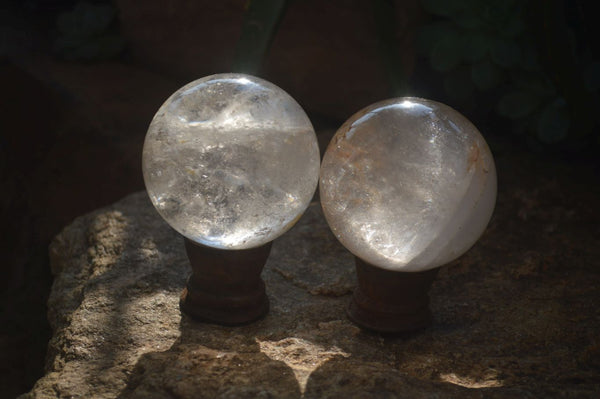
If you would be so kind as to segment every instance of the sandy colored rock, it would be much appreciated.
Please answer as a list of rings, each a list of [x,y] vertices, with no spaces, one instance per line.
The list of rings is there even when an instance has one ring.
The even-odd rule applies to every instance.
[[[540,209],[529,204],[542,202],[558,188],[541,181],[538,192],[521,191],[500,195],[496,214],[480,242],[463,257],[441,271],[431,291],[434,326],[422,332],[394,338],[362,331],[346,320],[345,311],[354,284],[353,257],[337,243],[326,226],[318,203],[313,203],[295,228],[276,241],[263,274],[272,309],[266,318],[246,326],[230,328],[196,322],[181,316],[178,307],[179,294],[190,271],[181,239],[155,212],[145,193],[136,193],[106,208],[78,218],[58,235],[49,249],[55,280],[47,311],[54,333],[48,350],[47,373],[24,398],[437,398],[592,397],[600,390],[597,331],[598,268],[593,266],[596,253],[582,251],[591,245],[585,209],[558,208],[538,219]],[[553,221],[560,227],[532,246],[523,249],[520,225],[524,216],[532,223]],[[569,245],[560,231],[580,240],[576,246]],[[565,267],[565,256],[579,260]]]

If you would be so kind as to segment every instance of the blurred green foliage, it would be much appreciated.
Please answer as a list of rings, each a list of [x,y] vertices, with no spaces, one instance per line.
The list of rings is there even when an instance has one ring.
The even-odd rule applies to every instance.
[[[274,37],[280,21],[284,14],[288,1],[286,0],[249,0],[246,5],[246,9],[241,36],[237,44],[233,65],[233,71],[251,74],[257,74],[259,71],[265,56]]]
[[[600,63],[587,53],[577,52],[572,32],[553,13],[565,12],[559,8],[563,3],[558,1],[516,0],[421,0],[422,7],[432,15],[431,21],[418,30],[416,42],[418,52],[428,60],[432,69],[443,76],[445,92],[452,101],[460,104],[484,94],[491,94],[497,114],[512,121],[517,132],[532,134],[539,142],[549,145],[560,143],[576,136],[578,141],[585,142],[593,133],[598,121],[594,106],[600,86]],[[547,51],[553,59],[544,58],[544,39],[552,46],[553,35],[558,35],[567,45],[557,51]],[[577,81],[564,79],[561,74],[573,73],[574,67],[578,70],[574,72],[581,75],[586,87],[577,88]],[[536,6],[546,11],[537,14],[530,11]],[[560,67],[552,69],[547,64],[557,63]],[[584,124],[578,120],[594,118]]]
[[[114,7],[110,4],[95,4],[85,1],[81,1],[71,10],[58,14],[57,23],[58,35],[54,43],[54,48],[57,54],[63,58],[69,60],[89,61],[110,59],[120,54],[124,48],[124,41],[114,28],[116,13]]]
[[[398,29],[396,18],[396,5],[394,0],[375,0],[371,1],[377,36],[379,55],[383,63],[389,84],[390,83],[392,94],[395,96],[403,96],[410,95],[405,62],[396,33]]]
[[[484,114],[490,109],[501,117],[511,122],[517,134],[528,134],[527,141],[550,146],[562,145],[578,151],[594,139],[600,144],[597,109],[600,86],[600,62],[587,47],[582,49],[565,19],[565,0],[421,0],[421,5],[430,15],[430,21],[419,29],[416,36],[416,46],[419,53],[427,59],[433,72],[441,75],[444,90],[450,101],[458,105],[474,104]],[[234,71],[257,73],[290,0],[249,0],[234,63]],[[409,95],[405,65],[396,37],[395,2],[391,0],[373,0],[372,5],[380,53],[394,95]]]

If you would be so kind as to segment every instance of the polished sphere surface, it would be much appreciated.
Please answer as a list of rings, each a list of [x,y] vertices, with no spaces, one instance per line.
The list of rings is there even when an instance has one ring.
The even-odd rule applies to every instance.
[[[325,216],[336,237],[355,255],[367,262],[388,270],[414,272],[431,269],[452,261],[468,250],[483,233],[491,217],[495,204],[497,186],[495,165],[490,149],[478,130],[469,120],[450,107],[434,101],[419,98],[405,97],[378,102],[358,112],[343,124],[330,142],[322,162],[320,177],[320,197]]]
[[[200,244],[220,249],[247,249],[265,244],[287,231],[298,219],[309,204],[318,184],[319,154],[317,139],[310,121],[298,103],[284,91],[270,82],[252,76],[240,74],[218,74],[191,82],[171,95],[154,116],[146,136],[143,151],[143,176],[150,199],[159,213],[173,228],[186,237]]]

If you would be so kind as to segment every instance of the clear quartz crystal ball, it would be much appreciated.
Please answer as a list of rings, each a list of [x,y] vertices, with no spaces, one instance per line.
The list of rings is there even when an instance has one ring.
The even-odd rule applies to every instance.
[[[379,102],[358,112],[342,125],[335,135],[328,147],[322,163],[320,178],[320,196],[326,219],[338,239],[356,256],[376,266],[394,271],[413,272],[435,268],[453,260],[468,250],[485,230],[494,209],[497,185],[495,165],[489,147],[475,126],[457,111],[443,104],[419,98],[406,97]]]
[[[217,74],[191,82],[174,93],[160,108],[152,120],[145,139],[143,154],[143,175],[150,199],[161,216],[178,232],[197,243],[220,249],[245,249],[259,246],[271,241],[285,232],[297,221],[310,202],[318,184],[319,168],[319,151],[316,135],[309,119],[297,102],[279,87],[262,79],[242,74]]]

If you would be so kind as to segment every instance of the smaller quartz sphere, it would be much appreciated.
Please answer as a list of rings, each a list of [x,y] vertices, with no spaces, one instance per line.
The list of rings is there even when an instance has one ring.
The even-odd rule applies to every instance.
[[[356,256],[373,265],[393,271],[414,272],[435,268],[456,259],[474,244],[486,228],[494,209],[497,185],[495,165],[489,147],[475,126],[457,111],[443,104],[426,99],[406,97],[378,102],[358,112],[343,124],[332,139],[323,158],[320,177],[320,197],[325,216],[336,237]]]
[[[240,74],[217,74],[193,81],[172,94],[154,116],[146,136],[143,151],[143,175],[150,198],[158,212],[175,230],[196,243],[219,249],[249,249],[268,243],[288,230],[299,218],[310,202],[318,184],[319,166],[319,150],[316,136],[310,120],[297,102],[283,90],[271,83],[252,76]]]

